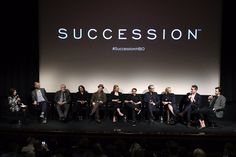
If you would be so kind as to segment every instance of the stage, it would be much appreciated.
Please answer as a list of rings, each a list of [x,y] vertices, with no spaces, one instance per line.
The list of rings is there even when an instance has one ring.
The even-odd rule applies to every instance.
[[[69,121],[65,123],[54,120],[50,120],[47,124],[42,124],[36,121],[30,121],[26,124],[19,126],[17,124],[13,124],[7,123],[1,120],[0,129],[1,134],[6,134],[39,135],[62,136],[98,136],[102,137],[111,136],[117,136],[139,138],[139,137],[166,138],[213,138],[217,137],[218,139],[222,138],[231,140],[236,138],[236,123],[226,121],[218,122],[218,127],[212,128],[208,127],[200,130],[196,128],[187,128],[185,125],[178,123],[174,125],[168,125],[164,123],[157,122],[153,124],[151,124],[147,121],[136,122],[136,126],[134,126],[128,122],[119,122],[114,124],[109,120],[104,120],[100,125],[94,121],[87,120],[79,121]]]

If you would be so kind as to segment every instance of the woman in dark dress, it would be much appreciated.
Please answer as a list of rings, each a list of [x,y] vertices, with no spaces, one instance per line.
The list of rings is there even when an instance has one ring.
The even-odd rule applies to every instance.
[[[113,108],[113,122],[114,124],[117,120],[117,116],[121,116],[122,117],[126,120],[126,116],[121,112],[122,102],[122,94],[123,93],[119,92],[119,87],[118,85],[114,85],[113,87],[113,91],[111,93],[111,104]]]
[[[176,115],[174,111],[175,111],[176,107],[176,102],[174,93],[171,93],[171,87],[167,87],[161,97],[161,101],[163,105],[163,109],[164,107],[167,111],[167,124],[169,124],[171,119],[170,118],[172,115],[172,117],[174,116],[175,117]],[[171,114],[170,116],[170,112]]]

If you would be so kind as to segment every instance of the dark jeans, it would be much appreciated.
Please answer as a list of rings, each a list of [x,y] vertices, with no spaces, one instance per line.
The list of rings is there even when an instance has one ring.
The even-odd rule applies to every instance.
[[[187,122],[190,123],[191,119],[191,115],[193,114],[197,114],[198,112],[198,108],[195,104],[191,103],[190,103],[188,104],[187,104],[183,112],[184,114],[187,113]]]
[[[127,105],[129,109],[131,109],[132,116],[132,120],[135,121],[136,121],[136,112],[138,112],[134,109],[137,109],[135,108],[140,109],[140,106],[139,105],[135,105],[131,103],[128,103]]]
[[[48,103],[45,101],[41,102],[39,102],[39,107],[42,113],[43,112],[44,112],[44,116],[47,117],[47,113]]]
[[[148,113],[149,117],[149,120],[154,119],[155,119],[154,114],[152,113],[157,112],[158,112],[159,114],[160,110],[157,106],[157,105],[148,104],[148,109],[149,115]]]

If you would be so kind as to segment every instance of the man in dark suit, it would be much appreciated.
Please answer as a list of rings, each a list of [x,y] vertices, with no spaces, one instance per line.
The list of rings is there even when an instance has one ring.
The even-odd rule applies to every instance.
[[[40,88],[40,84],[39,82],[35,82],[34,84],[34,88],[35,88],[32,92],[31,94],[32,98],[33,104],[35,107],[39,107],[41,111],[40,117],[42,121],[40,122],[45,123],[47,123],[47,110],[48,100],[46,96],[46,90],[44,88]]]
[[[193,113],[197,113],[199,109],[199,107],[201,103],[201,98],[200,94],[197,93],[198,87],[197,85],[192,85],[191,90],[191,92],[189,93],[187,93],[186,98],[187,98],[186,101],[183,112],[182,112],[178,114],[182,117],[185,115],[183,114],[187,114],[187,127],[191,128],[191,116]]]
[[[56,108],[59,116],[59,120],[61,121],[65,121],[68,115],[68,112],[70,107],[71,97],[70,92],[67,88],[66,90],[66,86],[67,85],[63,84],[60,86],[60,90],[56,92],[54,99],[54,100],[56,104]]]
[[[155,89],[153,85],[149,85],[148,88],[149,91],[144,94],[144,101],[148,108],[149,116],[150,123],[151,122],[153,122],[155,118],[153,114],[153,112],[158,112],[160,111],[159,106],[160,100],[158,94],[153,90]]]

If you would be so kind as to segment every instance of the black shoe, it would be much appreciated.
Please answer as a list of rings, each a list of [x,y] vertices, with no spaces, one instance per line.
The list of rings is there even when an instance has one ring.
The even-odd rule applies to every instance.
[[[178,116],[183,117],[184,115],[183,111],[182,113],[181,111],[179,114],[178,112]]]
[[[187,127],[189,128],[193,128],[192,127],[190,123],[187,123]]]
[[[101,120],[100,119],[96,119],[96,122],[100,124],[101,124]]]

